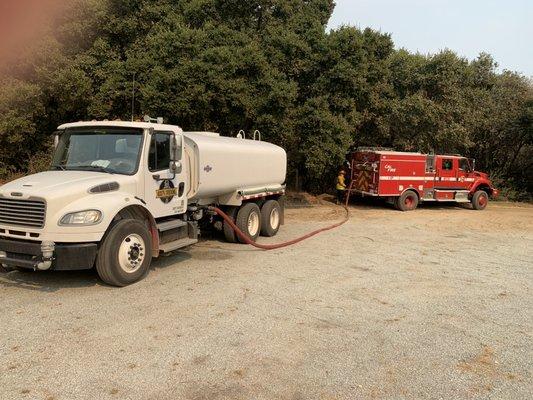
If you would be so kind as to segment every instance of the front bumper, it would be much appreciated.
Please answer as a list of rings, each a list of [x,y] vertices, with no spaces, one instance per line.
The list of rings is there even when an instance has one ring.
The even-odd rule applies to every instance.
[[[30,269],[43,269],[38,266],[49,259],[51,262],[49,269],[56,270],[78,270],[91,269],[94,265],[97,252],[97,244],[93,243],[59,244],[53,244],[54,248],[52,257],[48,257],[43,253],[43,249],[40,242],[35,242],[0,238],[0,264],[13,267],[18,267]]]

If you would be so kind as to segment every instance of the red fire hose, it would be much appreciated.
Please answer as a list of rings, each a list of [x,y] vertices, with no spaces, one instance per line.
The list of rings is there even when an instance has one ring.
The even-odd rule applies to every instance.
[[[252,240],[240,230],[229,216],[217,207],[209,207],[209,209],[217,214],[226,221],[242,241],[257,248],[265,250],[273,250],[289,246],[305,240],[322,232],[334,229],[342,225],[348,221],[350,216],[349,210],[347,204],[343,205],[346,212],[345,218],[341,221],[332,225],[313,231],[305,235],[286,242],[268,245],[258,243]]]

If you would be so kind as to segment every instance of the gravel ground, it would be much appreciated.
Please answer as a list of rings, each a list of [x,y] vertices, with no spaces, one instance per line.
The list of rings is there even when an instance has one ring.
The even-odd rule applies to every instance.
[[[292,399],[530,399],[533,392],[533,245],[533,206],[494,203],[482,213],[455,206],[426,206],[414,212],[401,213],[386,207],[360,205],[351,208],[352,216],[346,225],[289,248],[267,252],[211,239],[155,262],[149,277],[137,284],[120,290],[102,285],[92,271],[67,273],[12,273],[0,275],[0,399]],[[297,236],[342,215],[342,209],[322,205],[309,208],[287,210],[287,223],[276,238],[261,241],[276,242]]]

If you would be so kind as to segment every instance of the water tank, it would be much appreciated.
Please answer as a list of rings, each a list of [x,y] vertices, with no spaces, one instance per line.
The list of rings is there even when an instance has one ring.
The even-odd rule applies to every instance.
[[[238,190],[249,189],[278,187],[285,182],[286,176],[287,160],[286,153],[283,148],[270,143],[260,141],[219,136],[218,134],[206,132],[184,132],[186,151],[190,160],[190,175],[192,199],[196,200],[207,199],[234,192]]]

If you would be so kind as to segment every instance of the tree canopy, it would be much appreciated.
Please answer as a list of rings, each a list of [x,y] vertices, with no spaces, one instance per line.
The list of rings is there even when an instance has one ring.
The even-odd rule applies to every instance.
[[[166,122],[179,125],[186,130],[215,130],[224,135],[235,135],[241,128],[248,132],[259,128],[264,139],[283,146],[289,155],[289,183],[311,191],[322,191],[331,186],[332,178],[349,149],[359,145],[392,147],[398,150],[457,153],[477,159],[479,169],[487,171],[516,198],[530,198],[533,192],[533,107],[532,84],[528,78],[509,71],[499,72],[491,55],[483,54],[469,62],[448,49],[433,55],[412,54],[402,49],[396,50],[390,34],[347,26],[330,31],[325,28],[334,8],[333,0],[78,0],[70,2],[67,10],[54,20],[48,33],[2,69],[0,80],[0,180],[13,172],[32,170],[36,165],[35,156],[42,157],[50,148],[50,135],[60,123],[81,120],[131,118],[134,92],[133,113],[136,118],[146,114],[164,117]]]

